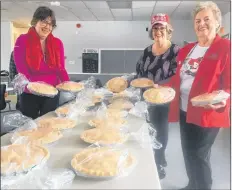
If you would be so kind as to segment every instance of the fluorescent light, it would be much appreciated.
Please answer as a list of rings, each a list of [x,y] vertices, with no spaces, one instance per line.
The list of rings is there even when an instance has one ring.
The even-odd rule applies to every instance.
[[[60,2],[58,1],[54,1],[50,2],[51,6],[60,6]]]

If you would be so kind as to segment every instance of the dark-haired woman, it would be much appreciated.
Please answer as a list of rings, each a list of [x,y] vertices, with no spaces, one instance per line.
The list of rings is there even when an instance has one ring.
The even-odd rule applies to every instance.
[[[20,35],[17,40],[15,45],[14,52],[14,58],[15,62],[18,72],[24,74],[29,80],[33,82],[37,81],[41,81],[49,84],[55,86],[60,83],[69,80],[69,77],[65,69],[64,64],[64,49],[63,44],[60,39],[57,38],[52,35],[53,30],[56,26],[56,21],[55,16],[53,11],[47,7],[39,7],[35,12],[32,19],[31,24],[32,26],[29,30],[27,34]],[[20,97],[20,111],[25,115],[34,119],[38,117],[56,109],[58,105],[59,99],[59,94],[53,98],[38,96],[30,93],[26,87],[25,90]]]

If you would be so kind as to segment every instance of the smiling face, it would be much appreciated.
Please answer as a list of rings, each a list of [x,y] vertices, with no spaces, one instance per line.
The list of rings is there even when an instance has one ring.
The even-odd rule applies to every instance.
[[[219,25],[211,9],[204,9],[199,12],[198,13],[195,17],[194,23],[194,27],[197,37],[202,37],[215,36],[216,34],[216,30]]]
[[[43,20],[39,20],[36,24],[35,26],[36,32],[37,32],[41,39],[46,39],[48,35],[52,32],[53,26],[51,17],[47,17],[47,18]]]
[[[155,41],[159,41],[159,42],[163,41],[167,39],[167,27],[161,24],[155,24],[152,28],[153,37]]]

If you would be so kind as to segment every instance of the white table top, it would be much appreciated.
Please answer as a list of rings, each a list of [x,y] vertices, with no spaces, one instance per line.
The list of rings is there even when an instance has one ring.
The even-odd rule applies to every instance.
[[[70,189],[161,189],[160,183],[154,159],[153,152],[151,146],[141,147],[136,141],[130,140],[121,147],[129,149],[137,158],[138,163],[130,175],[126,177],[116,178],[112,180],[96,180],[84,178],[76,176]],[[89,146],[90,145],[84,142],[80,139],[80,133],[84,130],[90,128],[86,123],[82,123],[75,128],[64,132],[64,137],[57,142],[52,145],[48,146],[51,155],[47,165],[51,168],[71,168],[70,165],[71,160],[74,155],[81,150]],[[127,119],[129,123],[133,123],[132,127],[138,128],[142,125],[144,121],[140,119],[131,116]],[[7,134],[1,137],[1,146],[4,146],[10,144],[10,136],[11,135]],[[45,117],[50,117],[56,115],[54,113],[50,113],[45,115]]]

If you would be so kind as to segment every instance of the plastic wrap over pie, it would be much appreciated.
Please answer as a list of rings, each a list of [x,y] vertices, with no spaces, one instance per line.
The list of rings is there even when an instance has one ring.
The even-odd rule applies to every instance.
[[[40,119],[38,122],[38,126],[41,127],[50,127],[54,129],[61,130],[63,130],[73,128],[75,127],[77,123],[75,123],[77,122],[71,119],[66,118],[50,117],[52,118],[48,118]]]
[[[21,173],[25,171],[26,172],[38,165],[45,163],[48,159],[50,155],[49,151],[45,148],[41,146],[36,145],[32,145],[20,144],[22,145],[16,144],[15,144],[7,146],[1,147],[1,175],[9,175],[15,173]]]
[[[84,89],[84,85],[81,83],[76,82],[72,81],[67,81],[65,82],[64,82],[56,86],[57,89],[64,91],[74,92],[78,92],[83,89]]]
[[[119,117],[106,117],[104,118],[96,118],[89,121],[89,125],[94,127],[99,128],[111,127],[120,128],[128,122],[124,119]]]
[[[112,92],[118,93],[123,91],[127,88],[128,84],[128,82],[126,81],[127,80],[121,77],[116,77],[111,79],[107,82],[107,84],[106,85],[108,90]]]
[[[143,95],[144,98],[146,102],[156,104],[163,104],[171,102],[174,98],[175,96],[175,92],[172,88],[166,87],[161,87],[157,88],[151,88],[145,91]]]
[[[64,117],[68,116],[68,115],[70,112],[70,106],[66,106],[68,105],[64,106],[63,106],[56,109],[55,112],[56,113],[58,117]]]
[[[83,150],[75,155],[71,162],[71,164],[75,171],[79,173],[80,174],[91,177],[112,177],[121,176],[129,172],[134,164],[135,164],[136,160],[135,158],[130,152],[121,150],[114,149],[107,147],[99,147],[95,148],[88,148],[84,150]]]
[[[92,144],[97,143],[101,145],[107,145],[120,144],[124,143],[127,139],[128,138],[128,134],[127,133],[115,128],[95,128],[93,129],[87,130],[82,133],[81,135],[81,139],[86,142]]]
[[[211,104],[215,104],[220,102],[224,100],[227,100],[229,98],[230,94],[222,90],[217,90],[219,91],[214,91],[211,93],[205,93],[201,95],[195,97],[191,99],[191,101],[193,105],[193,106],[197,105],[201,106],[200,105],[204,106],[205,105]]]
[[[54,87],[51,85],[41,82],[30,82],[27,86],[27,87],[31,93],[32,93],[36,95],[47,96],[51,96],[51,97],[56,95],[58,94],[58,90]]]
[[[36,128],[28,130],[24,130],[18,131],[13,134],[12,139],[11,138],[12,143],[21,144],[25,144],[29,143],[32,144],[36,144],[40,145],[52,143],[58,140],[63,137],[62,133],[59,131],[54,130],[52,127],[40,127]]]
[[[145,88],[152,87],[154,85],[153,81],[147,78],[137,78],[139,79],[135,79],[131,81],[130,85],[137,88]]]
[[[123,110],[129,110],[134,107],[133,103],[128,100],[124,99],[116,99],[110,102],[112,103],[108,105],[109,110],[110,109]]]

